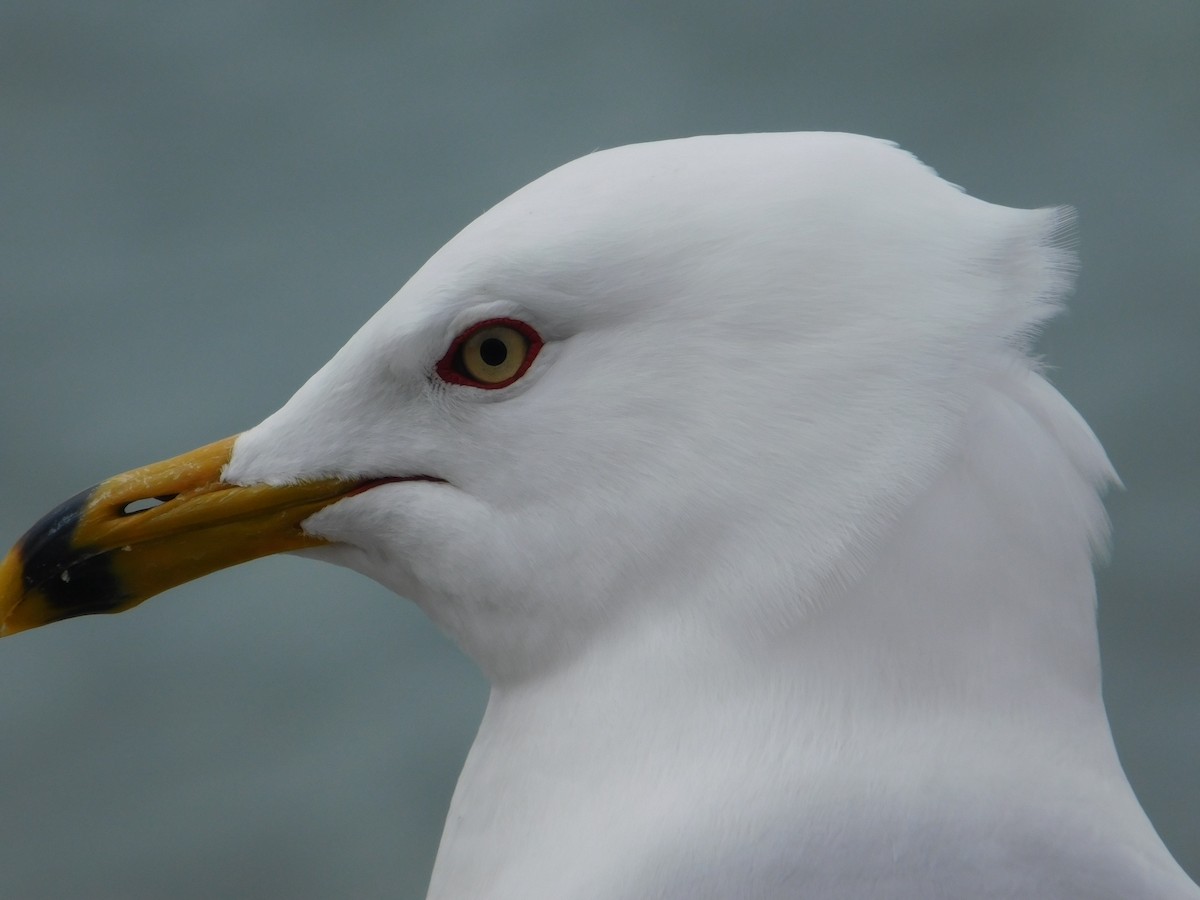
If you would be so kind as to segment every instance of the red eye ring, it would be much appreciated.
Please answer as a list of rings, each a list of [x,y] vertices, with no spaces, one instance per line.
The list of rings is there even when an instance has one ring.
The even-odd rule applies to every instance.
[[[466,329],[454,339],[446,353],[436,365],[435,370],[440,378],[447,383],[462,385],[489,390],[499,389],[508,386],[521,378],[533,362],[543,345],[543,341],[537,331],[524,322],[509,318],[493,318],[476,323]],[[524,353],[514,371],[497,381],[488,381],[472,375],[463,357],[464,351],[471,339],[486,331],[493,331],[515,333],[524,343]]]

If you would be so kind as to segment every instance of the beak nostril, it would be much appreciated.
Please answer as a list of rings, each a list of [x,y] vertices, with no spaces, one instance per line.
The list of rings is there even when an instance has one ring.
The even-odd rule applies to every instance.
[[[120,514],[123,516],[132,516],[155,508],[175,498],[178,494],[169,494],[137,499],[125,504],[122,508]]]

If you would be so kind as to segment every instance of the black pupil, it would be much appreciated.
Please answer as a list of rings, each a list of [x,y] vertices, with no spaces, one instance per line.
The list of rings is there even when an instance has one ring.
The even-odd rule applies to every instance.
[[[480,357],[485,364],[491,367],[496,367],[500,365],[506,360],[508,353],[508,348],[502,340],[493,337],[485,339],[480,345],[479,351]]]

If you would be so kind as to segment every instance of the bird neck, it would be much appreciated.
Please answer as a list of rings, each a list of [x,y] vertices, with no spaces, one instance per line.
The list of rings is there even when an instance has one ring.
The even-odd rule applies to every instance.
[[[960,452],[871,549],[869,566],[842,578],[789,619],[771,619],[788,579],[761,574],[778,570],[747,564],[742,592],[720,594],[730,579],[700,576],[686,616],[660,596],[641,597],[623,607],[645,610],[638,620],[608,631],[569,664],[535,678],[496,687],[451,808],[431,896],[517,896],[531,889],[530,878],[546,879],[543,896],[568,896],[579,884],[603,884],[593,846],[604,841],[606,856],[642,853],[669,832],[715,817],[736,835],[739,824],[765,821],[799,849],[833,832],[854,836],[853,858],[890,853],[889,821],[861,822],[883,791],[895,815],[928,820],[927,836],[944,846],[999,826],[962,815],[947,817],[937,803],[976,804],[979,784],[1097,816],[1137,807],[1119,769],[1101,700],[1090,545],[1100,526],[1094,485],[1063,446],[1064,435],[1037,428],[1025,443],[1011,441],[1011,404],[1001,403],[973,419]],[[940,833],[945,821],[958,821],[962,835]],[[1079,798],[1107,797],[1093,810]],[[792,798],[780,820],[779,794]],[[711,615],[736,617],[739,628]],[[828,860],[831,847],[811,848]]]

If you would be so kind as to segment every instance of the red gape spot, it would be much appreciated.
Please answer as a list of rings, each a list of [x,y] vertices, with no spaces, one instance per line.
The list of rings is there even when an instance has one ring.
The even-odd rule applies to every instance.
[[[444,479],[422,475],[420,476],[393,476],[371,479],[363,482],[345,493],[344,497],[354,496],[384,484],[414,481],[424,481],[438,483],[446,483]]]

